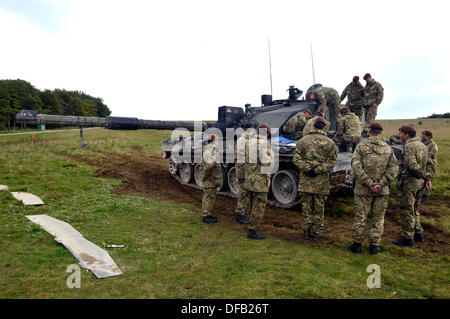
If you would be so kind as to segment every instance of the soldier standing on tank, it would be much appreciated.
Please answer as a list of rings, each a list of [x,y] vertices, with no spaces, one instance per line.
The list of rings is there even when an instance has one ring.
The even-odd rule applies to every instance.
[[[400,128],[400,135],[403,145],[403,149],[400,160],[399,173],[397,179],[397,186],[400,212],[400,216],[402,227],[401,238],[392,243],[401,246],[414,246],[414,240],[424,242],[423,229],[420,222],[419,204],[425,189],[431,189],[431,175],[427,170],[428,151],[425,145],[421,143],[416,135],[416,129],[410,125],[405,125]]]
[[[369,127],[369,138],[360,144],[356,149],[353,155],[352,162],[352,167],[355,174],[354,203],[355,218],[353,230],[353,244],[348,247],[350,251],[357,253],[361,253],[361,244],[364,239],[364,234],[366,221],[370,212],[372,213],[372,220],[369,231],[369,240],[370,244],[369,249],[370,254],[376,254],[381,251],[380,244],[384,226],[384,218],[389,198],[389,188],[391,183],[396,177],[398,170],[398,164],[392,149],[380,136],[382,132],[383,128],[380,123],[372,121]]]
[[[326,136],[327,122],[323,117],[316,117],[313,128],[297,143],[294,154],[293,162],[298,168],[300,173],[299,178],[298,189],[301,203],[303,218],[302,228],[304,232],[304,238],[309,240],[312,235],[315,241],[320,241],[324,230],[324,209],[325,201],[330,192],[330,172],[337,162],[337,157],[338,149],[334,142]]]
[[[245,174],[244,188],[248,191],[250,205],[250,222],[248,228],[247,238],[252,239],[263,239],[266,237],[259,232],[259,226],[263,219],[266,207],[268,193],[271,179],[271,175],[266,170],[272,165],[274,158],[274,154],[268,141],[271,132],[270,127],[266,124],[261,124],[258,128],[256,138],[249,139],[246,149]]]
[[[222,172],[218,157],[217,147],[218,143],[218,136],[212,133],[209,138],[208,143],[203,149],[203,158],[200,167],[201,178],[203,182],[203,187],[202,210],[203,216],[202,218],[203,222],[208,224],[217,222],[217,217],[211,213],[214,206],[217,189],[221,184],[222,180]]]
[[[289,119],[287,123],[283,126],[283,130],[285,133],[289,133],[293,135],[296,140],[300,139],[303,135],[303,130],[308,120],[311,115],[311,110],[307,109],[303,112],[303,111],[299,112]]]
[[[346,96],[348,98],[345,106],[349,107],[350,111],[355,114],[359,117],[360,121],[362,120],[364,91],[364,87],[359,80],[359,76],[354,76],[352,82],[346,86],[342,93],[340,97],[340,102],[342,103]]]
[[[350,111],[349,107],[344,107],[340,109],[341,116],[338,122],[338,130],[336,134],[332,139],[338,144],[340,151],[348,151],[350,145],[353,151],[356,147],[356,144],[360,142],[361,138],[361,124],[358,116],[351,112]]]
[[[366,85],[364,88],[364,114],[365,122],[366,126],[364,130],[365,134],[367,134],[367,127],[370,123],[372,121],[376,119],[377,111],[378,107],[381,103],[383,99],[384,95],[384,89],[381,84],[373,79],[370,73],[365,73],[364,80],[366,81]]]
[[[430,179],[432,183],[434,178],[435,177],[437,165],[437,158],[438,148],[437,144],[433,141],[433,135],[431,131],[427,130],[426,130],[422,132],[422,142],[426,147],[428,151],[428,154],[427,171],[431,174]],[[429,195],[430,197],[431,190],[425,190],[424,194],[422,198],[422,201],[427,200],[429,200]]]
[[[318,109],[323,113],[326,120],[330,122],[330,109],[333,109],[335,117],[336,119],[339,113],[340,103],[340,98],[338,93],[335,89],[323,86],[316,89],[308,95],[308,100],[312,101],[316,101],[319,105]]]
[[[236,146],[235,159],[235,163],[236,176],[238,180],[239,186],[239,193],[237,201],[236,214],[236,221],[241,224],[249,224],[250,204],[250,196],[249,192],[245,187],[245,160],[246,148],[248,147],[248,143],[250,139],[254,138],[255,132],[255,126],[250,122],[244,125],[243,128],[246,130],[237,141]]]

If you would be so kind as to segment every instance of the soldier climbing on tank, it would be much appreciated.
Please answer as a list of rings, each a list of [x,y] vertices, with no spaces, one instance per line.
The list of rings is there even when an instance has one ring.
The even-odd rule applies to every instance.
[[[340,98],[338,93],[335,89],[327,87],[322,86],[314,90],[307,98],[311,101],[316,101],[319,105],[318,111],[319,110],[323,113],[326,120],[330,122],[330,109],[333,109],[336,119],[339,113],[340,102]]]
[[[247,238],[252,239],[265,239],[265,236],[259,232],[259,226],[263,219],[266,207],[268,193],[271,179],[271,175],[268,171],[274,160],[274,154],[268,141],[271,133],[270,127],[266,124],[259,125],[257,134],[255,138],[249,139],[248,144],[246,148],[245,175],[244,187],[248,193],[248,201],[250,208],[250,221],[248,228]]]
[[[347,96],[347,101],[345,106],[349,107],[350,111],[355,114],[359,117],[360,121],[362,120],[363,111],[363,107],[364,87],[359,80],[359,76],[354,76],[352,82],[346,86],[342,93],[340,97],[341,104]]]
[[[209,137],[208,144],[203,147],[203,157],[200,166],[201,178],[203,182],[203,187],[202,210],[203,216],[202,218],[203,222],[208,224],[217,222],[217,217],[212,212],[215,201],[217,189],[221,184],[222,180],[222,172],[218,157],[217,147],[218,143],[218,136],[212,133]]]
[[[351,112],[348,107],[344,107],[340,109],[341,116],[338,121],[338,130],[336,134],[333,138],[339,148],[339,150],[344,152],[348,151],[352,151],[356,148],[356,144],[360,142],[361,138],[361,124],[358,116]]]
[[[294,138],[295,140],[299,140],[303,135],[303,130],[308,120],[312,113],[309,109],[306,109],[303,113],[303,111],[299,112],[289,119],[283,127],[283,131],[286,133],[291,134]]]
[[[371,121],[375,120],[376,118],[378,106],[380,105],[383,99],[384,95],[384,89],[381,84],[373,79],[370,73],[366,73],[363,79],[366,81],[366,85],[364,88],[364,116],[366,125],[364,129],[364,136],[366,136],[368,130],[367,128]]]
[[[430,174],[430,181],[433,182],[434,177],[435,177],[437,165],[437,158],[438,148],[437,144],[433,141],[433,135],[431,131],[427,130],[426,130],[422,132],[422,143],[427,147],[428,153],[427,172],[431,173]],[[424,193],[421,200],[423,201],[428,200],[431,192],[432,191],[427,189]]]

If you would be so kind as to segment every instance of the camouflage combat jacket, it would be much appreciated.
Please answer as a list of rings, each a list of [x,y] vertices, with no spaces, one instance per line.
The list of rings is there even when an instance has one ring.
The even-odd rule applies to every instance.
[[[314,92],[316,96],[316,101],[319,105],[319,109],[324,110],[326,109],[328,105],[330,105],[335,102],[339,103],[340,102],[338,93],[335,89],[327,87],[320,87],[313,91]]]
[[[384,95],[384,89],[380,83],[375,81],[376,80],[372,80],[372,82],[367,83],[365,87],[364,88],[364,105],[367,106],[372,106],[375,104],[380,105],[383,99]]]
[[[338,130],[336,134],[336,139],[342,138],[345,142],[356,143],[360,141],[361,135],[361,126],[360,121],[358,116],[350,112],[338,119]]]
[[[348,99],[348,103],[347,101],[348,106],[356,106],[360,105],[361,106],[363,105],[364,91],[364,86],[358,81],[356,84],[352,82],[346,86],[346,87],[343,91],[340,97],[340,102],[342,103],[346,96]]]
[[[238,179],[244,179],[245,177],[245,161],[246,147],[250,138],[252,138],[252,137],[246,130],[239,138],[236,143],[235,161],[236,175]]]
[[[314,129],[315,129],[314,126],[315,119],[319,116],[317,115],[313,115],[315,116],[311,116],[307,121],[303,129],[303,136],[305,136]],[[329,129],[330,124],[329,120],[328,122],[327,120],[327,126]]]
[[[424,186],[424,182],[426,178],[427,168],[428,152],[426,147],[423,143],[419,141],[418,136],[407,140],[403,146],[403,150],[400,157],[400,163],[397,188],[407,187],[408,189],[417,190]]]
[[[258,135],[254,138],[249,138],[246,149],[245,178],[244,187],[248,190],[254,192],[268,192],[270,187],[271,175],[270,173],[265,173],[261,170],[267,169],[271,166],[274,160],[274,154],[266,137]]]
[[[203,185],[205,188],[212,187],[219,187],[222,182],[222,172],[220,164],[218,158],[216,147],[213,143],[208,143],[203,149],[203,156],[202,161],[200,165],[200,172],[203,179]]]
[[[305,127],[307,120],[304,112],[299,112],[296,114],[290,119],[288,121],[283,127],[283,131],[287,133],[293,134],[295,139],[300,139],[302,136],[302,132],[304,127]]]
[[[298,191],[323,195],[329,195],[330,191],[330,172],[337,162],[337,157],[338,149],[334,142],[329,138],[323,130],[313,128],[297,143],[294,154],[293,162],[299,169],[299,178]],[[319,175],[315,177],[310,177],[306,176],[305,172],[312,169]]]
[[[352,167],[355,174],[355,183],[354,194],[359,195],[389,195],[389,187],[391,183],[397,175],[399,167],[392,148],[380,137],[370,137],[366,140],[357,146],[352,158]],[[370,187],[374,182],[378,182],[382,184],[382,190],[376,194],[371,192]]]
[[[437,144],[432,140],[434,139],[431,139],[427,142],[422,141],[422,142],[426,147],[428,151],[428,153],[427,172],[431,173],[431,177],[434,178],[435,176],[437,165],[437,158],[438,148]]]

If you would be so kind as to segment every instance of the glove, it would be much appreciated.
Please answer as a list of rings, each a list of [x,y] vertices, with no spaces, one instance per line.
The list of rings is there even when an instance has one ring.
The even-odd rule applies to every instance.
[[[315,177],[319,175],[315,172],[315,170],[313,169],[311,169],[305,172],[305,174],[306,176],[311,177]]]

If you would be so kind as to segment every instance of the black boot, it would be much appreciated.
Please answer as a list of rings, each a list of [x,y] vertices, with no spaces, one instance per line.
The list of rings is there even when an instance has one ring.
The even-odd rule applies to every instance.
[[[322,236],[318,234],[314,234],[313,236],[313,240],[317,242],[321,240]]]
[[[361,247],[361,243],[359,243],[353,242],[351,246],[350,244],[348,247],[348,249],[354,253],[360,253],[362,252]]]
[[[250,222],[247,217],[246,217],[243,215],[239,215],[241,214],[237,215],[236,220],[239,224],[249,224]]]
[[[424,242],[424,238],[423,233],[415,233],[414,238],[414,240],[420,242]]]
[[[217,223],[218,220],[216,216],[210,215],[206,216],[205,216],[202,218],[203,222],[209,224],[213,223]]]
[[[372,254],[376,254],[382,251],[380,247],[377,245],[370,244],[369,249],[369,253]]]
[[[306,240],[309,240],[310,238],[310,230],[306,230],[308,231],[304,231],[304,236],[302,237]]]
[[[407,246],[411,247],[414,246],[414,243],[412,239],[406,239],[402,237],[402,238],[399,239],[391,242],[394,244],[400,246]]]
[[[249,229],[247,234],[247,238],[250,239],[259,239],[257,240],[265,239],[265,235],[259,233],[255,230],[251,230]]]

